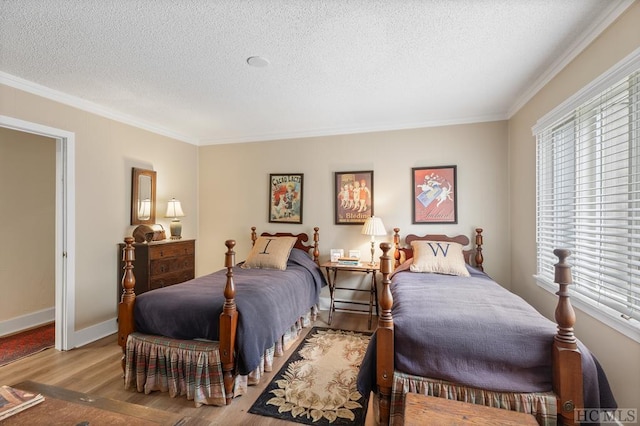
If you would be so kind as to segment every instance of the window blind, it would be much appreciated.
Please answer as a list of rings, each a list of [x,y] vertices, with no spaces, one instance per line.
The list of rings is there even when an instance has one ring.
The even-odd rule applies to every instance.
[[[568,248],[572,254],[569,260],[572,266],[574,295],[605,314],[624,321],[640,331],[640,67],[637,58],[621,77],[618,73],[605,84],[599,80],[597,91],[585,91],[569,103],[565,103],[553,114],[547,116],[534,128],[537,144],[537,276],[553,283],[556,258],[553,253],[554,248]]]

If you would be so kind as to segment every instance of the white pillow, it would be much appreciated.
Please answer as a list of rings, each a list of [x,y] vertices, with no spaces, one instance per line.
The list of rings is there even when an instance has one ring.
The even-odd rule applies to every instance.
[[[413,272],[426,272],[470,277],[470,275],[465,265],[462,245],[454,242],[434,241],[412,241],[411,243],[413,250],[413,261],[409,268]]]
[[[287,262],[291,251],[297,239],[296,237],[267,237],[259,236],[256,241],[250,253],[242,268],[258,268],[271,269],[286,270]]]

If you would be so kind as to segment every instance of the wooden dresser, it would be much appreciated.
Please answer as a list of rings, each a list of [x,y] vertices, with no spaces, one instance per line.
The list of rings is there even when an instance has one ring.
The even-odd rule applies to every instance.
[[[135,294],[141,294],[147,291],[180,283],[195,278],[195,240],[164,240],[150,243],[135,243],[135,258],[133,271],[136,279]],[[122,279],[124,272],[122,258],[122,251],[125,243],[120,243],[118,257],[118,302],[122,293]]]

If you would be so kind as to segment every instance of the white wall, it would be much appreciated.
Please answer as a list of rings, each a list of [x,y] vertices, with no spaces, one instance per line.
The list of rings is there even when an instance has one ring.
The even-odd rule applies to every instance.
[[[536,175],[535,168],[536,144],[531,129],[538,119],[600,75],[632,51],[640,47],[640,32],[637,27],[640,20],[640,2],[635,2],[624,14],[556,77],[549,83],[509,121],[509,164],[511,233],[512,289],[550,318],[554,315],[556,297],[538,287],[532,276],[536,272],[535,213],[535,186]],[[640,344],[628,338],[581,311],[577,310],[576,334],[590,349],[603,365],[612,386],[620,407],[640,409]]]

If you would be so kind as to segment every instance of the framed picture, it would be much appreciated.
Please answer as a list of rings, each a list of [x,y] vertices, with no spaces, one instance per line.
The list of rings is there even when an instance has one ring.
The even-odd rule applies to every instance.
[[[344,250],[342,249],[332,249],[330,250],[331,262],[338,262],[339,259],[343,257],[344,257]]]
[[[296,174],[270,174],[269,181],[269,222],[274,223],[292,223],[301,224],[303,216],[303,174],[298,173]]]
[[[373,215],[373,171],[355,171],[351,172],[335,172],[334,196],[335,208],[335,224],[343,224],[347,225],[356,224],[364,224],[367,218]]]
[[[412,215],[412,223],[417,224],[429,223],[436,224],[457,224],[457,199],[456,166],[440,166],[437,167],[412,168],[412,204],[413,208]]]

